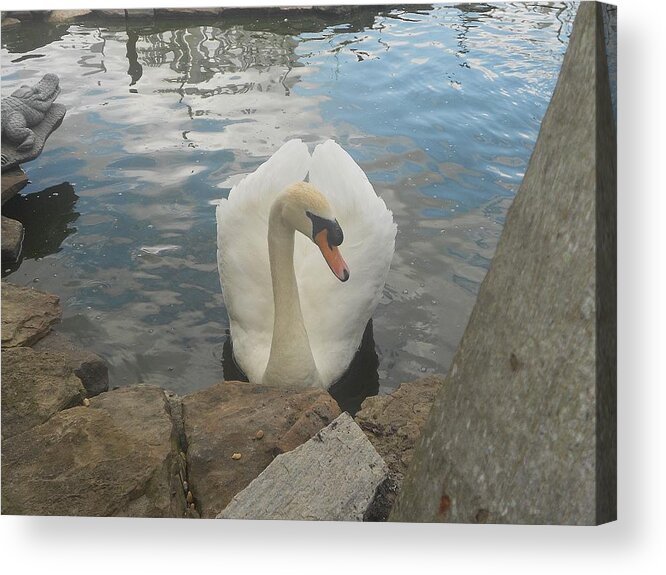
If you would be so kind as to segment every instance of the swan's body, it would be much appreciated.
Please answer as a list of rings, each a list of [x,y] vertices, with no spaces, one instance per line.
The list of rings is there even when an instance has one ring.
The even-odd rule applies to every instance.
[[[233,340],[234,357],[251,382],[278,385],[328,387],[342,376],[359,347],[365,327],[380,299],[393,255],[396,229],[391,213],[376,194],[364,173],[341,147],[330,140],[317,146],[312,157],[303,141],[293,140],[283,145],[272,157],[230,191],[228,199],[221,200],[217,208],[218,267]],[[344,234],[341,250],[348,265],[339,256],[336,243],[330,239],[338,222]],[[316,241],[322,252],[313,244],[318,226],[328,227],[328,245]]]

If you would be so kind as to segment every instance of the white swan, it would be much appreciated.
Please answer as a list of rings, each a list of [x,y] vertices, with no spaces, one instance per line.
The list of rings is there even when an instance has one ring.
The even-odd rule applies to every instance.
[[[216,212],[217,222],[218,269],[229,318],[235,359],[251,382],[275,385],[328,387],[342,376],[360,345],[364,329],[381,297],[393,254],[397,228],[383,200],[377,196],[363,171],[339,145],[330,140],[317,146],[312,157],[302,140],[291,140],[282,146],[270,159],[232,188],[227,199],[219,202]],[[341,242],[345,260],[337,247]]]

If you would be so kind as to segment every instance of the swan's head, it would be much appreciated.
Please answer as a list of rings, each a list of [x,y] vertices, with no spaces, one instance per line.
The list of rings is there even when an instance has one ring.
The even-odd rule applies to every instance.
[[[283,221],[313,241],[319,248],[330,269],[339,280],[345,283],[349,278],[349,269],[338,248],[344,239],[343,232],[338,222],[333,214],[333,210],[324,195],[311,184],[306,182],[299,182],[288,187],[276,202],[279,207]]]

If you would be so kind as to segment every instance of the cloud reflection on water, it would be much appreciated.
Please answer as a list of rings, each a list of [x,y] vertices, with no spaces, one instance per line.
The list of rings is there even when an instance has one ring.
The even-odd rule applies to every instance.
[[[62,235],[57,251],[41,260],[27,260],[11,280],[28,284],[37,276],[42,288],[60,294],[66,306],[62,328],[109,359],[117,385],[147,380],[181,392],[208,385],[221,377],[219,366],[227,321],[216,271],[214,201],[288,139],[299,137],[313,145],[330,137],[337,139],[361,164],[395,216],[399,227],[395,257],[384,295],[374,317],[374,338],[380,357],[380,383],[384,392],[425,372],[446,372],[495,249],[507,208],[518,187],[557,75],[575,10],[571,3],[538,6],[522,4],[444,6],[366,11],[324,19],[315,15],[258,18],[239,15],[220,21],[160,22],[150,27],[130,27],[109,21],[2,31],[3,95],[18,85],[38,80],[46,69],[59,73],[67,116],[40,157],[27,166],[35,190],[70,181],[76,191],[76,233]]]

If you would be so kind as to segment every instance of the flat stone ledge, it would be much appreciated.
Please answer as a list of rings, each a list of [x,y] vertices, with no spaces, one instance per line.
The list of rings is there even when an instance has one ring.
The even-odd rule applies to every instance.
[[[49,333],[52,325],[59,321],[62,313],[57,296],[29,288],[16,285],[3,281],[1,285],[2,325],[2,348],[6,348],[32,345]]]
[[[76,377],[63,354],[47,352],[36,352],[29,348],[22,347],[2,350],[2,384],[1,388],[2,410],[2,435],[3,439],[17,435],[43,423],[59,411],[81,404],[85,396],[85,392],[80,380]]]
[[[216,517],[220,519],[270,519],[295,520],[362,521],[372,505],[378,490],[388,477],[388,468],[360,428],[346,412],[301,446],[288,453],[280,455],[244,490],[233,498],[232,502]]]

